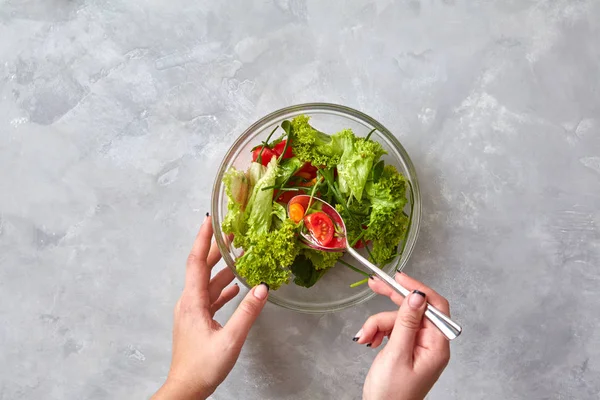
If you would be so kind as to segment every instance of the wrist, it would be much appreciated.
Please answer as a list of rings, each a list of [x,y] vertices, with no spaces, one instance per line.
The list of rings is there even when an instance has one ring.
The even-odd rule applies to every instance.
[[[193,386],[185,383],[185,382],[169,377],[158,391],[152,398],[152,400],[206,400],[215,390],[209,390],[203,387],[199,388]]]

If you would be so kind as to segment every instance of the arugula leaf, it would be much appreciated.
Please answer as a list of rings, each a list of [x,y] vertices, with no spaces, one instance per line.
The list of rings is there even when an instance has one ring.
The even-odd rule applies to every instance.
[[[281,127],[287,134],[289,137],[291,130],[291,123],[289,120],[285,120],[281,123]]]
[[[375,128],[373,128],[368,134],[365,139],[368,140],[369,140],[371,136],[377,129]]]
[[[384,160],[379,160],[374,166],[372,170],[372,179],[373,183],[377,183],[381,177],[385,166]]]
[[[272,131],[267,138],[263,143],[263,146],[260,151],[256,161],[257,163],[261,163],[262,159],[262,154],[264,150],[264,148],[269,147],[269,141],[272,136],[279,127],[280,126],[276,126]]]
[[[312,287],[325,273],[327,269],[317,271],[311,261],[303,255],[298,255],[291,266],[291,271],[294,275],[294,283],[297,285],[308,288]]]

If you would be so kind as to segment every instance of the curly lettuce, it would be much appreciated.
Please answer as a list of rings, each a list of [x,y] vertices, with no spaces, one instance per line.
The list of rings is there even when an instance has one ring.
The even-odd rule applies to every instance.
[[[377,181],[367,186],[367,195],[371,203],[371,212],[369,217],[368,228],[365,234],[365,239],[373,242],[372,254],[375,262],[382,263],[388,261],[395,256],[398,244],[404,239],[408,228],[409,219],[403,210],[407,202],[406,196],[407,184],[405,177],[398,172],[395,167],[388,165],[383,168],[383,172]]]
[[[370,139],[356,137],[352,130],[346,129],[330,136],[315,129],[309,124],[308,116],[301,115],[294,118],[291,123],[291,130],[292,140],[296,157],[301,161],[308,162],[315,166],[336,167],[338,172],[338,183],[341,193],[354,197],[361,201],[364,189],[374,164],[385,152],[380,144]]]
[[[249,285],[254,286],[263,282],[267,284],[274,290],[278,289],[282,284],[287,284],[291,277],[291,271],[289,266],[291,266],[299,252],[299,246],[296,236],[297,225],[289,219],[286,219],[277,230],[269,232],[265,232],[248,238],[248,247],[242,256],[236,260],[236,268],[238,273],[246,280]]]
[[[344,150],[343,146],[345,142],[343,137],[334,135],[330,136],[313,128],[309,123],[309,116],[301,115],[294,118],[291,122],[291,134],[294,152],[297,158],[304,162],[308,162],[317,167],[322,166],[333,167],[338,164]]]
[[[316,271],[328,269],[334,266],[343,253],[339,252],[327,252],[306,248],[300,250],[300,254],[306,257],[312,264]]]

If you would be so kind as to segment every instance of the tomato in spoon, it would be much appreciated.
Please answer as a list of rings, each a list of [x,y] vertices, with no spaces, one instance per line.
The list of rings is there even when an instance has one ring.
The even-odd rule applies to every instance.
[[[305,225],[313,237],[321,246],[326,247],[330,244],[333,239],[335,230],[333,222],[329,216],[323,212],[319,211],[305,216],[304,221]]]

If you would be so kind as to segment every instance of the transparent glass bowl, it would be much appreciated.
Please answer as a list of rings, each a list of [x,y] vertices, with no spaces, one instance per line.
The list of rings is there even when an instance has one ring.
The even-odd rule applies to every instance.
[[[220,229],[227,210],[227,198],[222,180],[224,174],[231,166],[244,171],[248,168],[252,160],[251,149],[267,138],[270,132],[284,120],[290,120],[298,115],[304,114],[310,116],[310,124],[319,130],[331,134],[350,127],[357,136],[366,136],[372,129],[376,129],[370,138],[380,143],[388,153],[382,157],[386,164],[394,165],[410,182],[410,189],[407,194],[408,201],[405,212],[412,217],[406,243],[400,243],[399,249],[404,246],[403,252],[382,268],[388,273],[404,268],[414,248],[418,234],[421,220],[421,201],[419,187],[414,167],[405,149],[388,129],[372,118],[356,110],[343,106],[324,103],[311,103],[287,107],[265,116],[245,130],[228,151],[218,170],[212,193],[212,214],[216,241],[226,263],[233,271],[241,282],[247,286],[245,280],[236,273],[235,259],[241,255],[241,249],[234,248],[227,237]],[[373,293],[366,284],[351,289],[350,284],[362,280],[364,276],[339,263],[330,270],[311,288],[298,287],[292,282],[269,294],[269,301],[285,308],[306,313],[321,313],[337,311],[362,303],[373,297]],[[358,263],[345,254],[344,260],[360,268]]]

